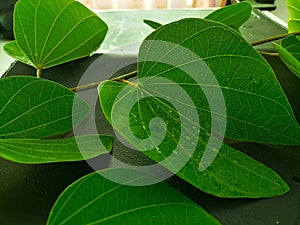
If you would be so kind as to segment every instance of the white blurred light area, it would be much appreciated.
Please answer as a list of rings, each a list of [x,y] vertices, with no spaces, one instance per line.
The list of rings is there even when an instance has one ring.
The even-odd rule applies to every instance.
[[[78,0],[91,9],[102,9],[106,10],[110,9],[114,10],[125,9],[163,9],[194,8],[201,8],[218,7],[222,7],[226,5],[226,0]]]

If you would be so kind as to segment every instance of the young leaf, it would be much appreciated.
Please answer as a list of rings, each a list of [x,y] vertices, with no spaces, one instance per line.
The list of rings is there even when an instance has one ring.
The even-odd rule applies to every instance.
[[[107,153],[111,150],[112,146],[112,137],[107,136],[93,135],[87,136],[81,136],[63,139],[43,140],[45,139],[0,139],[0,157],[4,158],[8,160],[20,163],[32,164],[51,163],[55,162],[78,161],[89,159],[97,156],[101,154]],[[85,145],[84,152],[81,152],[78,146],[83,146],[81,145]],[[104,145],[99,145],[99,142],[103,144]]]
[[[77,125],[85,118],[89,111],[89,106],[77,95],[65,87],[52,81],[40,79],[32,77],[19,76],[0,79],[0,119],[0,139],[33,138],[42,138],[62,134],[73,129],[73,127]]]
[[[227,120],[227,125],[225,137],[243,141],[290,145],[300,145],[300,128],[295,118],[290,105],[271,67],[259,53],[238,33],[232,29],[218,22],[193,18],[177,21],[161,27],[148,36],[141,46],[139,55],[138,76],[150,81],[158,77],[163,77],[179,85],[189,93],[195,105],[199,107],[199,118],[203,125],[210,120],[210,114]],[[215,96],[221,89],[226,105],[226,115],[218,109],[216,110],[207,104],[205,99],[216,102],[211,105],[220,105],[219,99],[214,100],[211,96]]]
[[[219,147],[221,149],[216,149],[208,144],[208,133],[202,129],[199,138],[195,130],[196,124],[193,124],[193,116],[187,108],[192,107],[186,102],[181,102],[180,96],[177,97],[173,95],[177,102],[185,107],[186,112],[176,112],[171,105],[159,98],[155,97],[152,98],[148,97],[138,101],[137,97],[150,92],[158,94],[156,89],[146,84],[134,86],[114,82],[110,81],[106,81],[99,86],[99,90],[100,102],[105,116],[111,124],[113,118],[121,117],[122,123],[115,123],[114,128],[133,146],[155,161],[160,163],[171,171],[201,190],[216,196],[232,198],[243,197],[250,197],[254,198],[263,197],[269,197],[279,195],[286,193],[289,189],[285,182],[272,170],[242,153],[224,144]],[[157,126],[156,130],[153,120],[158,117],[163,119],[166,127],[166,133],[161,143],[155,146],[155,130],[159,134],[162,129]],[[206,152],[212,152],[217,154],[211,165],[204,169],[200,169]],[[136,104],[130,110],[130,116],[126,115],[120,107],[130,107],[131,97]],[[150,139],[154,142],[149,146],[149,149],[141,149],[140,144],[146,139]],[[167,90],[172,97],[171,91],[173,84],[168,87],[167,83],[157,84],[162,86],[161,91]],[[180,116],[191,120],[190,124],[181,123]],[[130,131],[123,125],[127,123],[130,125]],[[123,97],[119,99],[116,97],[121,93]],[[193,147],[195,148],[194,153],[189,150]],[[136,135],[137,140],[133,139],[132,135]],[[203,121],[201,128],[206,126]],[[181,161],[187,161],[184,166]],[[175,152],[175,158],[171,157]],[[112,115],[112,113],[120,115]]]
[[[76,59],[88,56],[99,47],[103,40],[108,29],[105,23],[95,14],[77,1],[71,0],[20,0],[15,4],[14,15],[14,33],[16,41],[12,44],[8,44],[4,49],[11,56],[25,63],[32,65],[38,69],[48,68],[60,64]]]
[[[251,4],[248,2],[244,1],[239,3],[224,7],[221,8],[211,13],[207,16],[204,18],[206,19],[215,21],[220,22],[229,26],[238,31],[240,27],[241,26],[249,19],[251,14],[252,8]]]
[[[144,174],[131,171],[127,169],[108,169],[85,176],[68,187],[59,197],[51,211],[47,225],[65,225],[70,224],[74,225],[89,224],[107,225],[116,224],[137,224],[150,225],[154,224],[169,225],[180,225],[185,224],[194,225],[220,225],[220,223],[196,204],[187,198],[180,192],[165,183],[160,183],[149,186],[127,186],[134,182],[145,179],[154,179]],[[120,176],[124,177],[124,184],[118,184],[104,178],[108,176]]]
[[[288,20],[288,32],[290,33],[300,31],[300,20],[299,22],[300,15],[300,2],[297,0],[287,0],[286,2],[287,4],[289,17]],[[297,39],[299,40],[300,37],[298,35]]]
[[[143,20],[144,22],[145,23],[151,27],[151,28],[156,29],[162,26],[163,25],[159,23],[151,20]]]
[[[287,66],[292,72],[300,78],[300,43],[296,36],[291,35],[285,38],[281,41],[281,45],[279,45],[275,43],[273,43],[275,50],[278,52],[281,59]]]

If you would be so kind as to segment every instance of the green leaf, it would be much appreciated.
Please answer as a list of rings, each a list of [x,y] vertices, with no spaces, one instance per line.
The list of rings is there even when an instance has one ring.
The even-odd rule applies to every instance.
[[[104,38],[108,29],[105,23],[95,14],[77,1],[71,0],[20,0],[15,4],[14,15],[14,32],[16,43],[5,47],[7,54],[25,63],[32,65],[38,69],[48,68],[60,64],[76,59],[88,56],[94,51],[98,49]],[[23,50],[18,52],[19,49]]]
[[[291,36],[284,38],[281,42],[281,46],[275,43],[273,43],[276,52],[278,52],[281,59],[287,66],[292,72],[300,78],[300,43],[296,36]]]
[[[140,49],[138,70],[139,79],[143,78],[150,81],[160,76],[178,84],[189,93],[195,105],[199,107],[200,123],[205,124],[209,121],[211,115],[227,121],[225,137],[237,140],[253,142],[288,145],[300,145],[300,129],[289,103],[269,64],[241,35],[234,30],[218,22],[192,18],[180,20],[161,27],[148,36]],[[223,94],[226,105],[226,114],[220,104],[223,97],[218,94],[219,90]],[[156,84],[162,87],[165,84]],[[205,99],[212,102],[208,104]],[[207,131],[211,127],[206,127]],[[217,97],[221,99],[213,99]]]
[[[151,27],[151,28],[156,29],[162,26],[163,25],[159,23],[151,20],[145,20],[147,19],[143,20],[144,22],[145,23]]]
[[[0,79],[0,119],[0,139],[33,138],[42,138],[62,134],[73,129],[73,127],[77,125],[85,118],[89,111],[89,106],[77,95],[64,86],[51,81],[31,77],[21,76],[17,76],[15,77],[9,77]]]
[[[291,35],[281,40],[281,46],[275,43],[273,43],[276,52],[277,51],[278,52],[281,59],[287,66],[296,76],[300,77],[300,41],[299,43],[300,38],[299,36],[295,36]],[[289,16],[288,23],[288,32],[290,33],[299,32],[300,30],[300,2],[297,0],[288,0],[286,1],[288,8],[288,12]]]
[[[11,56],[17,60],[34,67],[35,66],[29,58],[23,53],[22,49],[21,49],[16,41],[12,41],[7,43],[3,46],[4,51]]]
[[[87,136],[81,136],[63,139],[53,139],[49,140],[33,139],[0,139],[0,157],[4,158],[8,160],[20,163],[32,164],[49,163],[57,162],[76,161],[84,160],[92,158],[102,154],[107,153],[111,150],[113,141],[112,137],[107,136],[93,135]],[[83,146],[84,144],[84,148],[79,149],[79,146]],[[99,145],[100,142],[104,145]]]
[[[226,136],[245,141],[265,142],[286,144],[291,143],[299,143],[299,127],[294,117],[290,106],[271,68],[263,58],[234,30],[218,22],[200,19],[185,19],[163,26],[154,31],[141,45],[139,56],[138,73],[138,80],[126,85],[108,81],[100,85],[99,90],[100,102],[106,117],[117,131],[134,147],[203,191],[222,197],[268,197],[283,194],[289,190],[288,186],[275,172],[245,155],[221,143],[217,137],[221,135],[222,128],[227,122]]]
[[[70,224],[74,225],[89,224],[107,225],[116,224],[137,224],[150,225],[154,224],[169,225],[180,225],[185,224],[194,225],[218,225],[220,223],[196,204],[187,198],[180,192],[165,183],[160,183],[149,186],[128,186],[134,183],[147,179],[154,179],[144,174],[139,173],[126,169],[106,169],[97,173],[95,172],[80,179],[68,187],[60,196],[53,207],[48,220],[48,225],[65,225]],[[119,184],[103,177],[114,176],[124,177],[124,184]]]
[[[286,2],[288,9],[289,18],[288,19],[288,32],[291,33],[295,32],[300,31],[300,2],[297,0],[287,0]],[[296,38],[299,40],[299,37]]]
[[[252,8],[251,4],[249,2],[243,1],[245,2],[242,2],[224,7],[221,8],[211,13],[207,16],[204,18],[206,19],[215,21],[220,22],[229,26],[238,31],[240,27],[241,26],[249,19],[251,14]]]
[[[173,107],[161,99],[156,97],[150,98],[151,97],[144,98],[137,102],[130,110],[130,115],[126,115],[120,108],[130,106],[132,99],[136,98],[149,92],[157,94],[157,89],[146,84],[134,86],[114,82],[110,81],[106,81],[99,86],[99,90],[100,102],[105,116],[110,123],[114,124],[114,128],[133,146],[155,161],[158,162],[183,179],[205,192],[221,197],[235,198],[240,197],[250,197],[254,198],[263,197],[269,197],[279,195],[286,193],[289,189],[285,182],[272,170],[242,153],[222,143],[218,150],[215,146],[208,143],[209,134],[202,129],[198,137],[195,130],[196,124],[190,121],[190,125],[186,123],[194,118],[190,110],[177,113]],[[205,158],[208,152],[208,157],[216,156],[211,164],[206,169],[204,164],[209,160]],[[164,120],[165,127],[156,124],[152,121],[158,117]],[[148,149],[141,147],[141,143],[145,141],[147,138],[152,140],[149,146],[145,145]],[[165,82],[161,91],[171,92],[170,90],[174,84],[170,88]],[[163,139],[161,143],[154,143],[158,136],[162,136]],[[189,108],[188,102],[180,102],[185,108]],[[181,101],[180,96],[175,97],[173,92],[173,97],[177,102]],[[183,124],[181,122],[180,117],[189,119]],[[125,124],[129,122],[130,130],[129,132]],[[165,135],[161,134],[161,130],[166,130]],[[196,148],[194,152],[189,151],[192,147]],[[113,123],[112,118],[118,121]],[[117,96],[123,96],[120,100]],[[132,138],[133,134],[137,138]],[[205,126],[204,122],[201,123]]]
[[[56,162],[73,161],[88,159],[108,152],[112,146],[112,137],[97,135],[80,136],[66,139],[40,139],[46,137],[53,136],[65,133],[71,130],[83,120],[89,111],[88,105],[77,95],[62,85],[46,80],[31,77],[21,76],[0,79],[0,146],[0,157],[13,161],[21,163],[31,163],[29,164]]]

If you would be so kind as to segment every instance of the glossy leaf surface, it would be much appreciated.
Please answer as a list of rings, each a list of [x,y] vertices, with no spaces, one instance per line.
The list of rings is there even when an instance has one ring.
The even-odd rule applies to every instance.
[[[164,26],[154,31],[141,46],[139,56],[139,78],[146,78],[150,81],[158,77],[162,77],[180,84],[181,87],[188,90],[195,103],[199,108],[200,121],[204,124],[208,122],[211,114],[222,120],[226,119],[227,125],[225,137],[244,141],[280,144],[300,145],[300,130],[290,105],[270,66],[260,54],[234,30],[220,23],[201,19],[184,19]],[[215,96],[221,89],[226,105],[226,116],[222,108],[212,109],[213,103],[209,107],[204,99],[216,101],[215,105],[220,105],[222,99],[214,100],[211,96]],[[195,84],[186,84],[188,79]],[[214,79],[218,80],[212,83]]]
[[[188,126],[181,124],[176,111],[171,106],[157,98],[147,98],[138,102],[131,110],[131,114],[128,118],[132,134],[139,138],[136,140],[125,130],[125,126],[115,126],[114,128],[133,146],[155,161],[161,163],[167,168],[196,187],[206,192],[217,196],[234,198],[239,197],[267,197],[279,195],[290,190],[283,180],[272,170],[242,153],[224,144],[220,145],[220,149],[215,149],[213,145],[208,147],[208,134],[205,130],[201,130],[199,138],[196,135],[194,125]],[[125,98],[117,99],[119,93],[126,97],[138,96],[150,91],[150,87],[135,87],[129,88],[128,85],[108,81],[101,84],[99,88],[99,93],[101,105],[104,113],[108,121],[112,123],[112,113],[119,113],[112,108],[119,108],[118,104],[123,106],[131,101]],[[164,138],[162,142],[155,146],[154,141],[156,137],[154,133],[155,127],[150,121],[158,117],[163,119],[167,130]],[[211,165],[200,172],[201,163],[205,162],[204,158],[205,152],[213,152],[217,154]],[[149,144],[147,151],[140,146],[141,142],[148,138],[153,140],[152,147]],[[119,112],[121,117],[126,124],[126,119],[123,112]],[[178,112],[185,114],[184,117],[190,118],[191,114],[183,112]],[[188,136],[183,135],[185,129],[188,131]],[[190,150],[194,146],[196,151],[192,152]],[[184,166],[181,162],[188,159]],[[160,127],[156,125],[157,134]],[[165,83],[164,88],[170,89]],[[186,106],[185,102],[179,102]],[[175,153],[175,157],[171,156]]]
[[[211,13],[207,16],[204,18],[206,19],[215,21],[220,22],[229,26],[236,30],[240,30],[238,29],[249,19],[251,14],[252,8],[251,4],[248,2],[244,1],[239,3],[224,7],[221,8]]]
[[[11,56],[16,58],[16,59],[40,69],[47,68],[76,59],[88,56],[94,51],[98,49],[104,38],[108,29],[105,23],[95,14],[77,1],[71,0],[21,0],[16,3],[14,13],[14,33],[16,41],[5,48],[6,52]],[[17,52],[21,49],[21,52]]]
[[[68,187],[61,195],[56,202],[50,214],[47,225],[65,225],[70,224],[74,225],[89,224],[107,225],[116,224],[138,224],[149,225],[154,224],[169,225],[180,225],[185,224],[194,225],[219,225],[220,223],[201,208],[178,191],[165,183],[161,183],[149,186],[127,186],[134,182],[145,179],[154,179],[141,174],[138,176],[125,169],[107,169],[109,170],[99,171],[100,175],[95,172],[80,179]],[[123,176],[125,184],[121,184],[115,183],[103,177],[103,176]]]
[[[79,136],[75,138],[55,139],[48,140],[42,139],[0,139],[0,157],[4,158],[8,160],[20,163],[32,164],[49,163],[57,162],[78,161],[89,159],[105,153],[107,153],[111,150],[112,146],[112,137],[106,136],[91,135],[89,136]],[[78,146],[81,146],[84,145],[84,152],[81,152]],[[103,145],[99,145],[100,140]]]
[[[128,85],[108,81],[100,85],[99,90],[100,101],[106,117],[120,134],[134,147],[200,189],[214,195],[225,197],[268,197],[285,193],[289,189],[284,181],[272,170],[224,144],[218,143],[218,129],[211,134],[212,130],[216,127],[224,126],[224,117],[227,123],[226,137],[247,141],[274,143],[299,143],[299,127],[296,122],[289,104],[270,67],[258,53],[234,30],[220,23],[201,19],[185,19],[160,27],[147,37],[140,49],[138,80]],[[226,110],[217,107],[223,105]],[[290,129],[291,133],[283,129]],[[219,121],[215,125],[214,120]]]

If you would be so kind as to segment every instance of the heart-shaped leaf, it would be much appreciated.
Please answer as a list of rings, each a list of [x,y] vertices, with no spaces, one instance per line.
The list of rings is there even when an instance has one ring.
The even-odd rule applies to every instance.
[[[191,108],[190,102],[182,100],[174,87],[175,83],[161,83],[151,84],[151,79],[146,83],[133,83],[134,86],[110,81],[106,81],[99,86],[99,93],[101,105],[105,116],[118,132],[134,147],[139,150],[152,159],[161,164],[182,178],[203,191],[217,196],[234,198],[239,197],[267,197],[279,195],[290,190],[283,180],[272,170],[242,153],[224,144],[218,146],[218,140],[213,139],[209,141],[208,132],[204,129],[206,125],[202,121],[203,126],[200,132],[200,137],[196,129],[197,125]],[[178,104],[182,104],[183,110],[178,113],[171,104],[156,96],[162,96],[162,94],[171,93],[164,99],[171,99],[172,96]],[[137,103],[130,109],[130,113],[128,116],[128,107],[132,106],[132,101]],[[188,85],[187,80],[184,80],[180,83]],[[160,124],[158,117],[165,122]],[[149,93],[153,94],[156,97],[150,97]],[[139,96],[144,96],[139,102]],[[201,96],[195,95],[196,99]],[[154,85],[159,86],[156,89]]]
[[[109,136],[90,135],[88,136],[81,136],[69,138],[61,139],[53,139],[49,140],[39,139],[0,139],[0,157],[4,158],[8,160],[20,163],[32,164],[51,163],[55,162],[78,161],[89,159],[105,153],[107,153],[111,150],[112,146],[113,139]],[[84,146],[85,147],[80,149],[79,146]]]
[[[0,97],[0,156],[9,160],[21,163],[42,163],[84,160],[105,153],[111,149],[113,138],[99,135],[83,136],[65,139],[42,140],[41,138],[62,134],[72,129],[84,119],[89,111],[89,107],[82,99],[67,88],[51,81],[30,77],[17,76],[0,79]]]
[[[53,207],[48,220],[48,225],[69,225],[96,224],[100,225],[123,224],[137,224],[150,225],[154,224],[169,225],[195,224],[210,225],[220,225],[220,223],[196,204],[187,198],[180,192],[165,183],[160,183],[149,186],[127,186],[145,179],[154,179],[146,175],[126,169],[108,169],[99,172],[102,176],[97,173],[93,173],[80,179],[68,187],[60,196]],[[124,177],[124,184],[118,184],[103,177],[111,177],[113,176]]]
[[[250,18],[252,7],[250,3],[245,1],[246,2],[242,2],[224,7],[221,8],[211,13],[207,16],[204,18],[206,19],[215,21],[220,22],[229,26],[238,31],[240,27],[241,26]]]
[[[300,41],[296,38],[297,37],[292,35],[285,38],[281,41],[281,45],[279,45],[275,43],[273,43],[275,49],[279,54],[281,59],[288,67],[292,72],[300,78]]]
[[[104,22],[95,14],[77,1],[71,0],[20,0],[15,4],[14,15],[14,33],[16,41],[5,46],[5,51],[10,55],[23,62],[31,65],[39,70],[47,68],[89,55],[98,48],[104,39],[108,28]]]

